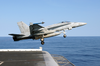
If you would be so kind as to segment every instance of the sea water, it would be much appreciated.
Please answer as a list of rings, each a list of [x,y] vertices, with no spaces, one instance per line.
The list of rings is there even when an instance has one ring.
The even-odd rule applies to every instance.
[[[39,49],[37,48],[42,47],[43,49],[43,51],[47,51],[51,54],[56,54],[64,56],[66,58],[76,66],[100,66],[100,37],[65,37],[67,38],[59,37],[54,37],[43,39],[45,40],[45,44],[43,45],[41,45],[41,41],[39,40],[31,40],[33,39],[19,41],[15,42],[13,40],[11,37],[0,37],[0,49]]]

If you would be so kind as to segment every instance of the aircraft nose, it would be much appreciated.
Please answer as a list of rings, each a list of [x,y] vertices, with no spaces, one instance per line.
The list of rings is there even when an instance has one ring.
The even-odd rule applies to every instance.
[[[88,23],[80,23],[80,25],[86,25]]]

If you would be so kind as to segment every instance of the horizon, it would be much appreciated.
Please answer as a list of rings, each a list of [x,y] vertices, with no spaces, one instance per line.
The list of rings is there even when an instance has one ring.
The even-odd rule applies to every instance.
[[[100,36],[68,36],[65,38],[70,37],[100,37]],[[0,36],[1,37],[14,37],[12,36]],[[62,36],[53,36],[56,37],[64,37]],[[52,37],[47,37],[50,38]],[[26,38],[26,40],[27,40],[27,39]]]

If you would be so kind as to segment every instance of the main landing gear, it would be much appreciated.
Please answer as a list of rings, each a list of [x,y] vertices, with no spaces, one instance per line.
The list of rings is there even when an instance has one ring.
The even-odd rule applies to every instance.
[[[45,42],[43,41],[41,41],[41,43],[43,46]]]
[[[66,38],[66,34],[64,34],[63,37]]]
[[[45,41],[44,43],[44,39],[39,39],[41,40],[41,44],[44,45]]]
[[[44,34],[41,39],[39,40],[41,40],[41,44],[44,45],[45,41],[44,43],[44,39],[43,36],[44,38]]]

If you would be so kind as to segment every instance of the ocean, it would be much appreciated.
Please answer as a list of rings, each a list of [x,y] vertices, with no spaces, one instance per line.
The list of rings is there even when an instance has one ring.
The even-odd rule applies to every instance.
[[[39,40],[34,40],[34,41],[31,39],[25,40],[14,42],[12,38],[10,37],[0,37],[0,49],[33,49],[31,48],[35,49],[39,49],[37,48],[42,47],[43,49],[43,51],[47,51],[51,54],[56,54],[64,56],[66,58],[76,66],[100,66],[100,37],[67,37],[65,38],[61,37],[57,37],[45,38],[44,41],[45,39],[45,44],[43,45],[41,45],[41,41]]]

